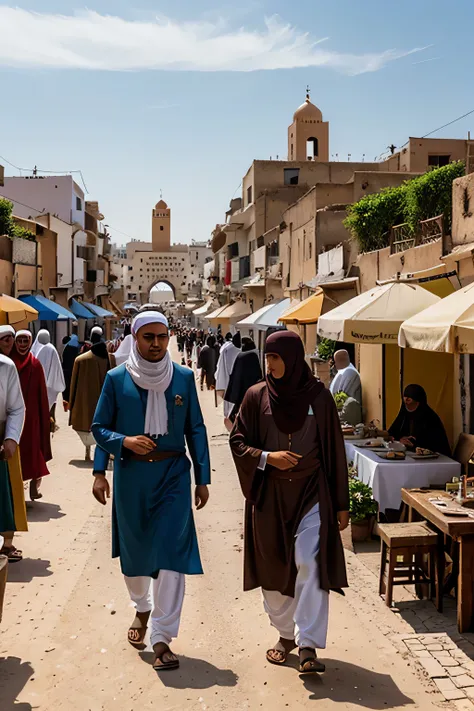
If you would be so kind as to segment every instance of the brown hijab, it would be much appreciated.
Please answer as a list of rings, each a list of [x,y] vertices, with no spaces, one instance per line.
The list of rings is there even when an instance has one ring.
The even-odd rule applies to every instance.
[[[269,336],[265,345],[265,354],[276,354],[281,357],[285,365],[285,372],[282,378],[276,379],[270,374],[266,374],[266,379],[271,411],[277,428],[283,433],[291,434],[301,429],[308,414],[309,406],[324,387],[322,383],[313,376],[309,367],[305,360],[304,346],[299,336],[293,332],[287,331],[278,331]]]

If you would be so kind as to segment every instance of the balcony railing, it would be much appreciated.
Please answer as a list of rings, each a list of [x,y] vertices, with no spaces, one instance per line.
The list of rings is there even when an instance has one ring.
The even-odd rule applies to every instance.
[[[390,240],[391,254],[399,253],[416,246],[416,235],[413,234],[407,222],[393,227],[392,228],[390,234]]]
[[[391,254],[395,254],[400,253],[408,249],[433,242],[439,239],[443,240],[443,254],[445,251],[444,246],[445,240],[444,219],[443,214],[420,222],[417,230],[414,234],[407,223],[405,223],[392,227],[390,234],[390,242]]]

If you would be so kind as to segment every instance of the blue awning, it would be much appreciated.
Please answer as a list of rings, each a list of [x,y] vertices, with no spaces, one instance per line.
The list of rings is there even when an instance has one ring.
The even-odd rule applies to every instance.
[[[93,314],[100,318],[115,317],[115,314],[95,304],[92,304],[87,302],[83,302],[84,306],[88,309],[93,312]]]
[[[97,316],[82,304],[82,303],[73,298],[70,305],[72,311],[75,315],[76,318],[85,319],[93,319]]]
[[[38,319],[46,321],[67,320],[75,320],[76,316],[72,312],[55,302],[41,295],[24,295],[17,298],[38,311]]]

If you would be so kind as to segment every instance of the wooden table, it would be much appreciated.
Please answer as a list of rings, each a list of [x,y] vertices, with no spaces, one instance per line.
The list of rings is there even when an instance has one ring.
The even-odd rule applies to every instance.
[[[440,533],[440,545],[444,545],[444,535],[449,536],[459,544],[459,566],[457,600],[457,616],[458,628],[461,633],[474,630],[474,518],[462,518],[446,516],[428,500],[437,496],[442,496],[452,502],[452,498],[445,492],[433,490],[425,491],[418,489],[402,489],[402,501],[408,506],[408,520],[413,521],[413,511],[417,512],[420,516],[430,522]]]

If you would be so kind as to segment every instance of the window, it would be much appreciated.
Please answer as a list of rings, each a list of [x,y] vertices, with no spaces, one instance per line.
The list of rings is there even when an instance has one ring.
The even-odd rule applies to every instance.
[[[160,226],[160,231],[163,231],[164,230],[164,226]]]
[[[82,209],[82,202],[81,198],[76,196],[76,210],[81,211]]]
[[[128,266],[128,271],[132,271],[133,267],[132,266]]]
[[[309,245],[309,259],[313,258],[312,257],[312,243],[310,240]]]
[[[440,167],[448,165],[450,161],[450,155],[429,155],[428,160],[428,167]]]
[[[198,261],[199,257],[199,255],[197,251],[196,253],[196,261]]]
[[[298,185],[299,181],[299,168],[285,168],[284,171],[284,185]]]
[[[310,161],[314,159],[319,156],[319,151],[318,138],[312,137],[307,140],[307,156]]]
[[[252,197],[253,199],[252,192],[252,186],[249,186],[247,189],[247,205],[250,205],[252,202]]]

